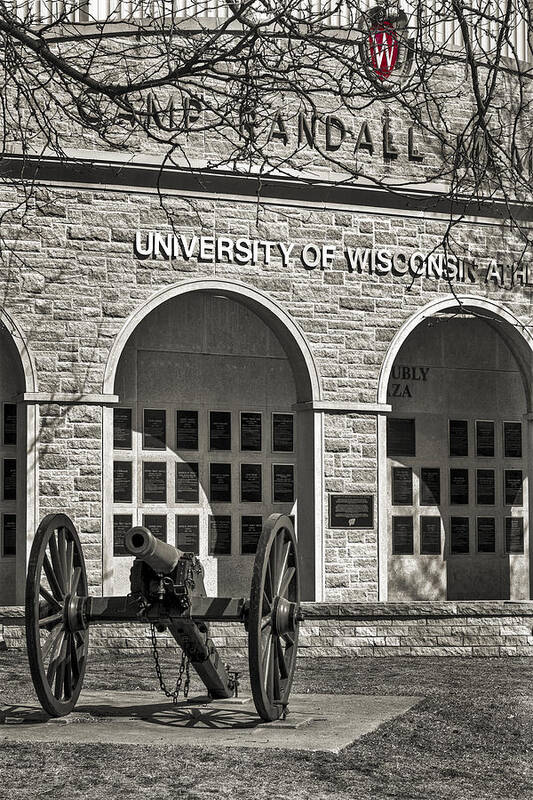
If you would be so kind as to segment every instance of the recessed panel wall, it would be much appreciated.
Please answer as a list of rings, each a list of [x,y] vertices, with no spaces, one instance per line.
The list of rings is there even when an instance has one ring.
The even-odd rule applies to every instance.
[[[248,595],[254,554],[263,523],[272,512],[291,514],[297,521],[302,492],[298,454],[303,433],[292,407],[296,400],[296,388],[290,362],[275,335],[253,312],[233,300],[197,293],[171,300],[149,315],[137,329],[124,351],[117,372],[116,389],[121,404],[113,411],[113,506],[105,547],[113,547],[113,591],[126,591],[131,559],[124,555],[123,536],[131,524],[146,524],[156,534],[183,549],[198,553],[205,567],[208,592],[229,595]]]
[[[490,326],[482,319],[468,316],[454,317],[444,315],[421,324],[401,348],[390,376],[389,397],[393,410],[387,426],[388,529],[389,533],[388,592],[389,600],[428,599],[520,599],[529,597],[528,538],[529,531],[526,415],[525,391],[516,361],[495,326]]]

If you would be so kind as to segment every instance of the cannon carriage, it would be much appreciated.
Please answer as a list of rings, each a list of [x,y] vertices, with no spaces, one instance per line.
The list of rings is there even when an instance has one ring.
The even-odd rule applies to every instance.
[[[296,660],[301,613],[297,543],[291,518],[273,513],[265,523],[258,543],[249,598],[207,597],[204,586],[204,572],[200,559],[154,537],[147,527],[133,527],[125,536],[125,548],[134,558],[130,574],[130,592],[125,596],[94,597],[89,595],[84,557],[78,534],[72,521],[65,513],[46,516],[39,526],[31,550],[26,581],[26,630],[29,665],[36,693],[45,711],[55,717],[67,714],[74,708],[82,688],[87,662],[91,623],[119,623],[141,621],[150,624],[156,669],[158,665],[155,631],[168,630],[184,653],[175,691],[168,691],[158,668],[161,689],[176,701],[185,664],[190,664],[203,682],[210,697],[216,699],[233,697],[237,690],[237,677],[221,659],[209,635],[209,622],[241,622],[247,630],[251,691],[258,714],[264,721],[273,721],[286,715]]]

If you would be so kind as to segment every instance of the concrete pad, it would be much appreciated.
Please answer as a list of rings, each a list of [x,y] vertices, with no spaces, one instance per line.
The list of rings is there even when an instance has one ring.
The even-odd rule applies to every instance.
[[[76,709],[69,715],[58,720],[49,719],[37,703],[31,705],[4,707],[0,710],[0,740],[24,741],[126,744],[264,748],[339,752],[354,741],[407,711],[420,701],[421,697],[348,695],[291,695],[287,719],[266,724],[259,718],[251,699],[207,701],[205,697],[182,701],[175,706],[155,692],[88,691],[82,692]]]

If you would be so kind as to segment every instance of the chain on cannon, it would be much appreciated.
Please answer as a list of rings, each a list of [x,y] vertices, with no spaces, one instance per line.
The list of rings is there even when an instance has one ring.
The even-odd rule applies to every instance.
[[[77,531],[71,519],[65,513],[45,517],[37,530],[30,555],[26,585],[26,628],[28,657],[35,690],[44,709],[52,716],[63,716],[74,708],[82,687],[87,662],[90,623],[121,623],[141,620],[150,626],[152,653],[161,690],[176,704],[181,690],[187,696],[190,682],[189,665],[198,674],[211,698],[228,698],[237,693],[240,675],[224,664],[209,634],[209,622],[241,622],[248,633],[248,659],[252,694],[258,715],[267,722],[286,716],[296,661],[299,627],[301,620],[299,577],[297,545],[292,520],[285,515],[273,514],[266,521],[259,540],[254,564],[249,598],[206,597],[203,566],[195,554],[184,552],[158,539],[146,527],[134,527],[125,535],[125,547],[134,558],[130,574],[130,593],[125,596],[89,597],[83,552]],[[175,687],[171,692],[163,679],[155,631],[168,630],[183,651]]]
[[[190,679],[190,661],[183,650],[182,653],[180,665],[175,687],[173,691],[169,691],[164,680],[160,663],[158,647],[157,648],[156,628],[154,623],[150,623],[150,631],[152,654],[160,689],[167,697],[172,699],[173,703],[177,705],[183,680],[183,676],[185,672],[185,682],[183,688],[183,697],[187,698],[189,693]]]

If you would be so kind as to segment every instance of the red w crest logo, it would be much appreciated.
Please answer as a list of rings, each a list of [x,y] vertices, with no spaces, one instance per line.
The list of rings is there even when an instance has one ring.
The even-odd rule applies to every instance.
[[[399,47],[398,39],[395,31],[391,23],[387,21],[383,21],[372,28],[369,33],[369,45],[372,65],[377,76],[382,81],[388,78],[394,69],[398,57]]]

